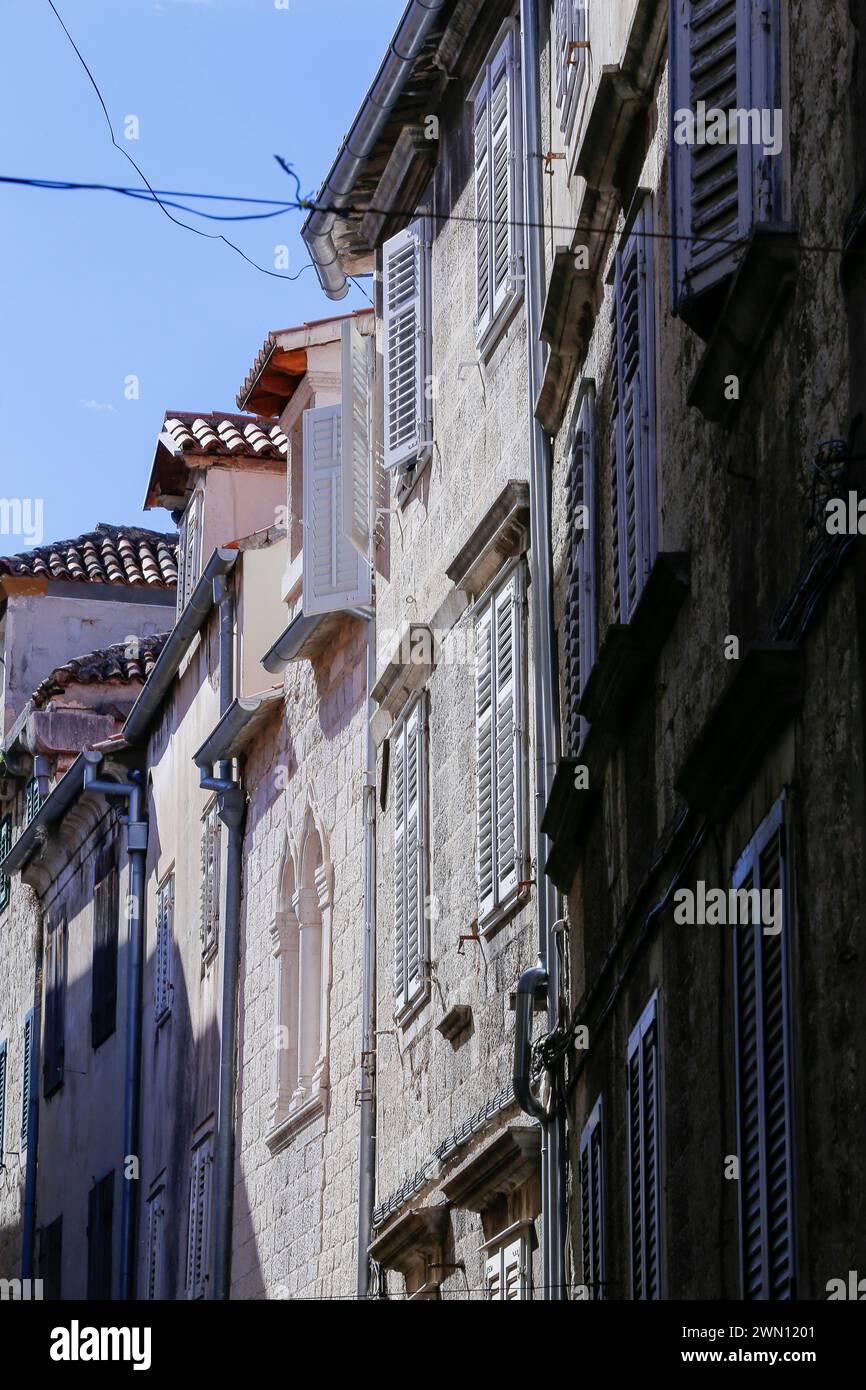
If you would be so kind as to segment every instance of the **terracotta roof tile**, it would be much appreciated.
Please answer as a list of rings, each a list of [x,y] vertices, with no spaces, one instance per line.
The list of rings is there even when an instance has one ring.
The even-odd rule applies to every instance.
[[[34,704],[41,707],[72,684],[105,684],[116,685],[143,684],[152,670],[169,634],[165,633],[139,639],[135,653],[129,643],[119,643],[83,656],[72,658],[53,670],[39,685],[32,695]]]
[[[18,577],[41,577],[63,581],[114,584],[135,587],[172,588],[177,585],[177,537],[141,528],[112,526],[100,522],[94,531],[73,539],[39,546],[25,553],[0,558],[0,573]]]
[[[241,414],[227,414],[222,412],[200,415],[190,412],[168,412],[165,418],[163,428],[183,454],[210,454],[267,457],[284,460],[288,453],[288,442],[286,437],[274,422],[263,417]]]

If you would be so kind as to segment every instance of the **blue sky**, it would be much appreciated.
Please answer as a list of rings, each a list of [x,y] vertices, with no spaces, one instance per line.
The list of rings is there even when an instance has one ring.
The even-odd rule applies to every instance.
[[[55,192],[0,186],[0,498],[43,499],[45,540],[73,537],[101,521],[171,527],[165,512],[140,510],[147,476],[164,410],[235,410],[235,395],[268,330],[334,313],[310,268],[293,284],[262,275],[219,241],[205,240],[171,224],[159,207],[103,192]],[[54,0],[101,88],[118,142],[126,146],[154,187],[275,198],[290,196],[293,186],[272,158],[278,152],[296,167],[304,192],[316,190],[376,71],[406,0],[289,0],[288,11],[264,0]],[[135,171],[112,145],[96,95],[46,0],[0,0],[0,174],[135,185]],[[289,247],[289,274],[309,261],[299,237],[303,214],[290,213],[265,222],[228,224],[225,232],[259,263],[273,269],[277,245]],[[26,536],[2,534],[0,555],[26,548]],[[126,117],[138,117],[139,139],[123,141]],[[139,378],[139,399],[126,400],[124,383],[132,374]],[[367,303],[354,288],[341,310]],[[219,225],[186,218],[209,232]]]

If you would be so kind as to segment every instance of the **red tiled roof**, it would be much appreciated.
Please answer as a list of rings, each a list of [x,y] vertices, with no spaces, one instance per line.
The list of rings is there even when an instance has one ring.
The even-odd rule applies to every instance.
[[[191,412],[166,412],[163,430],[184,454],[214,454],[286,460],[288,452],[288,440],[277,425],[264,417],[220,412],[201,415]]]
[[[0,575],[137,587],[172,588],[177,585],[177,537],[142,528],[113,526],[100,522],[95,530],[71,540],[50,543],[21,554],[0,558]]]
[[[144,682],[152,670],[169,634],[164,633],[139,639],[136,655],[129,655],[132,648],[131,642],[119,643],[83,656],[72,658],[57,668],[39,684],[32,697],[34,705],[41,706],[73,684],[99,684],[124,685]]]

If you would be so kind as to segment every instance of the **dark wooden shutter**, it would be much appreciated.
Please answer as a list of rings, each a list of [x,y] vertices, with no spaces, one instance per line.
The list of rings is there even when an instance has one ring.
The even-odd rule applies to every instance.
[[[50,925],[47,933],[45,949],[45,973],[46,979],[43,1072],[43,1089],[46,1097],[52,1094],[63,1082],[65,1051],[65,990],[66,968],[66,918],[61,915]]]
[[[101,852],[97,860],[94,889],[91,1033],[93,1048],[97,1047],[115,1031],[116,1023],[119,922],[119,880],[115,849],[112,845]]]
[[[672,242],[675,310],[703,335],[707,337],[731,277],[741,258],[745,241],[756,223],[782,220],[782,156],[764,155],[762,142],[677,144],[674,135],[678,111],[697,112],[697,102],[704,101],[708,111],[781,109],[781,16],[779,0],[670,0],[670,46],[671,192],[675,237]]]
[[[585,1125],[580,1143],[579,1160],[579,1174],[583,1268],[583,1282],[589,1290],[591,1299],[603,1298],[604,1266],[603,1237],[603,1194],[602,1106],[600,1097]]]
[[[88,1249],[87,1300],[107,1301],[112,1299],[112,1263],[114,1172],[112,1171],[99,1180],[90,1190],[88,1206]]]
[[[629,1130],[629,1168],[631,1223],[632,1295],[635,1300],[658,1300],[661,1296],[660,1224],[661,1218],[660,1189],[660,1134],[658,1064],[658,998],[654,995],[632,1033],[628,1045],[627,1075]]]
[[[586,731],[586,721],[579,714],[579,703],[597,652],[595,496],[594,392],[587,390],[580,407],[570,443],[567,482],[567,522],[569,530],[565,616],[566,696],[566,739],[569,753],[576,756]]]
[[[782,929],[777,935],[765,934],[761,922],[738,925],[734,931],[734,995],[740,1215],[741,1281],[743,1299],[787,1300],[795,1297],[795,1275],[791,1109],[791,1038],[788,947],[790,928],[786,858],[786,831],[783,801],[778,804],[739,859],[732,885],[739,890],[782,891]]]
[[[652,223],[652,201],[646,198],[622,247],[617,253],[615,275],[617,375],[617,485],[620,619],[629,622],[655,559],[657,540],[656,495],[656,442],[655,331]]]
[[[11,815],[7,814],[0,819],[0,862],[10,853],[12,846],[12,820]],[[0,913],[8,906],[11,894],[11,881],[9,876],[5,874],[0,874]]]
[[[21,1133],[21,1141],[22,1147],[26,1147],[28,1140],[30,1106],[33,1072],[34,1022],[34,1013],[31,1009],[26,1015],[23,1034],[22,1080]]]
[[[42,1298],[46,1300],[56,1301],[61,1298],[62,1225],[61,1215],[42,1230],[40,1241],[40,1277],[43,1282]]]

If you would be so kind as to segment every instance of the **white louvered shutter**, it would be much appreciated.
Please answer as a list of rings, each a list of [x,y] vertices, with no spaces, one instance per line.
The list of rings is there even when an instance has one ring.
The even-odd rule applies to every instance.
[[[477,817],[477,868],[480,918],[487,916],[495,905],[496,899],[494,828],[494,724],[493,619],[492,610],[489,606],[477,620],[475,633],[476,649],[476,795]]]
[[[677,236],[673,241],[675,306],[679,307],[716,286],[734,271],[743,251],[740,244],[756,223],[782,219],[782,156],[764,155],[762,141],[741,140],[736,143],[676,143],[676,111],[697,112],[698,101],[704,101],[707,110],[773,111],[781,106],[781,18],[778,0],[674,0],[670,32],[672,89],[670,98],[673,201]]]
[[[571,442],[567,486],[567,514],[569,529],[565,623],[567,722],[567,738],[569,753],[576,755],[586,733],[587,722],[579,713],[579,702],[596,657],[598,640],[596,554],[596,503],[595,408],[594,393],[588,389],[581,406]]]
[[[518,1239],[505,1247],[502,1253],[503,1269],[503,1298],[507,1301],[522,1301],[525,1297],[524,1243],[522,1239]]]
[[[425,440],[425,323],[427,303],[425,229],[423,220],[413,223],[383,245],[385,429],[384,465],[388,468],[395,468],[416,458]]]
[[[489,135],[489,105],[488,96],[485,90],[477,98],[474,109],[474,164],[476,231],[476,311],[475,318],[476,332],[479,337],[492,318],[490,273],[491,269]]]
[[[494,604],[494,641],[495,719],[494,759],[495,771],[495,827],[497,898],[500,903],[516,890],[522,876],[522,826],[521,822],[522,780],[520,729],[521,719],[521,594],[520,571],[516,570],[496,596]]]
[[[580,1142],[579,1159],[580,1214],[583,1263],[583,1280],[593,1300],[603,1298],[604,1263],[603,1252],[603,1174],[601,1104],[600,1098],[596,1103],[584,1127]]]
[[[303,609],[306,615],[328,613],[371,602],[370,564],[361,557],[343,531],[341,437],[341,404],[306,410],[303,415],[304,490]]]
[[[371,336],[362,334],[358,319],[346,319],[342,326],[342,363],[341,476],[343,533],[362,557],[368,560],[371,534],[371,516],[372,442],[370,412]]]
[[[786,826],[780,801],[740,858],[733,879],[734,889],[782,891],[782,926],[778,934],[765,934],[761,922],[734,927],[734,994],[740,1218],[741,1295],[744,1299],[789,1300],[795,1296],[793,1192],[793,1157],[791,1107],[791,1035],[788,951],[789,924]]]
[[[660,1230],[660,1129],[658,1073],[658,1000],[654,996],[629,1038],[627,1056],[627,1086],[628,1090],[632,1297],[637,1300],[657,1300],[661,1297]]]
[[[502,1268],[501,1251],[496,1254],[487,1258],[485,1262],[485,1299],[489,1301],[499,1301],[502,1297],[502,1279],[501,1272]]]
[[[425,884],[424,837],[424,724],[423,704],[419,700],[403,722],[394,740],[395,866],[395,998],[398,1011],[414,1001],[423,987],[426,949],[424,905]]]
[[[656,495],[656,416],[654,291],[652,239],[652,203],[647,199],[623,248],[617,253],[615,279],[618,402],[616,426],[619,590],[621,622],[629,622],[656,557],[657,541]]]
[[[174,878],[172,874],[158,889],[156,932],[154,1010],[157,1020],[171,1007],[171,956],[173,936]]]
[[[512,251],[514,239],[513,217],[514,149],[512,134],[513,110],[513,41],[509,33],[492,67],[490,82],[490,167],[493,313],[495,317],[513,287],[514,268]]]

